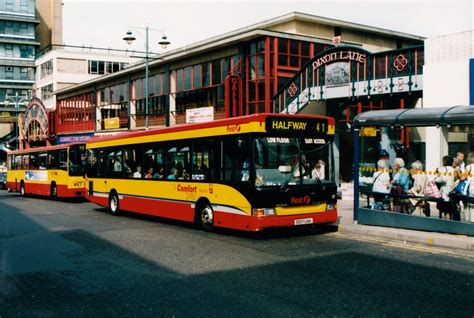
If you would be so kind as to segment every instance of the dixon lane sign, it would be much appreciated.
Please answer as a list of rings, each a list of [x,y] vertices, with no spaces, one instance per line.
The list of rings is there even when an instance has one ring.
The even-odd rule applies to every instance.
[[[350,60],[355,61],[361,63],[365,63],[366,59],[366,54],[364,53],[349,51],[339,51],[341,52],[337,52],[329,53],[319,58],[312,63],[313,67],[313,71],[324,65],[328,63],[340,60]]]

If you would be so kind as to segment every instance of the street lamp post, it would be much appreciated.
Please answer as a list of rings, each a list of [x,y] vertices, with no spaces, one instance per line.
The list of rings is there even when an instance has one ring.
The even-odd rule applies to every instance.
[[[162,30],[156,29],[150,29],[147,24],[146,28],[138,27],[130,27],[128,31],[123,39],[126,43],[130,45],[136,38],[132,34],[131,29],[135,29],[139,33],[136,29],[145,30],[145,128],[148,129],[148,119],[149,99],[148,92],[149,70],[149,30],[158,31],[162,32]],[[159,43],[165,50],[170,43],[165,35],[163,35],[162,39]]]
[[[11,97],[6,96],[5,102],[6,102],[7,106],[9,102],[13,102],[15,106],[16,118],[16,127],[15,131],[16,135],[16,141],[17,145],[16,149],[19,149],[19,129],[18,116],[20,103],[26,103],[28,102],[28,98],[20,97],[16,91],[15,96]]]

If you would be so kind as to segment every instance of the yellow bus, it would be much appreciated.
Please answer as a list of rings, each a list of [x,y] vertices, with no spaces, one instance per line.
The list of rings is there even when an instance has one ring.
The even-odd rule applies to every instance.
[[[92,202],[108,208],[113,215],[122,210],[193,222],[205,230],[222,227],[248,231],[257,231],[270,227],[282,227],[320,223],[334,223],[337,219],[337,189],[335,181],[332,146],[335,128],[334,118],[315,116],[260,114],[203,123],[183,125],[137,132],[129,132],[109,137],[96,137],[86,142],[88,165],[86,176],[86,198]]]
[[[23,196],[29,194],[45,196],[49,196],[53,199],[60,197],[84,197],[85,193],[85,180],[84,176],[86,163],[85,144],[71,144],[34,148],[9,152],[7,156],[8,160],[7,187],[10,191],[18,191]]]

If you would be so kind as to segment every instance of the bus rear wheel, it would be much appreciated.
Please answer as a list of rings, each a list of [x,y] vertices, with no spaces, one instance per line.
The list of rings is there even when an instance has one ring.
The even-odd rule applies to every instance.
[[[118,194],[114,191],[110,193],[109,198],[109,210],[112,215],[119,215],[119,201]]]
[[[214,214],[212,208],[209,204],[205,203],[205,204],[200,205],[197,210],[196,221],[198,228],[199,228],[205,231],[212,231],[214,227]]]

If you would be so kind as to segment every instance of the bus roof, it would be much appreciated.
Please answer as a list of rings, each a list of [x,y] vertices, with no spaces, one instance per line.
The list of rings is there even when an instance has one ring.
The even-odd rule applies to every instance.
[[[325,116],[309,115],[279,114],[269,113],[262,113],[260,114],[256,114],[224,119],[220,119],[202,123],[173,125],[172,127],[162,127],[145,130],[124,132],[111,136],[95,136],[87,141],[88,144],[98,143],[123,139],[144,137],[159,134],[165,134],[195,130],[243,124],[254,123],[265,123],[266,117],[296,118],[294,117],[313,119],[327,119],[329,125],[334,125],[335,120],[333,118]]]
[[[86,143],[72,143],[70,144],[62,144],[58,145],[41,147],[31,148],[19,150],[10,151],[9,150],[8,155],[20,154],[24,154],[38,152],[49,151],[54,150],[65,149],[71,146],[84,144]]]

